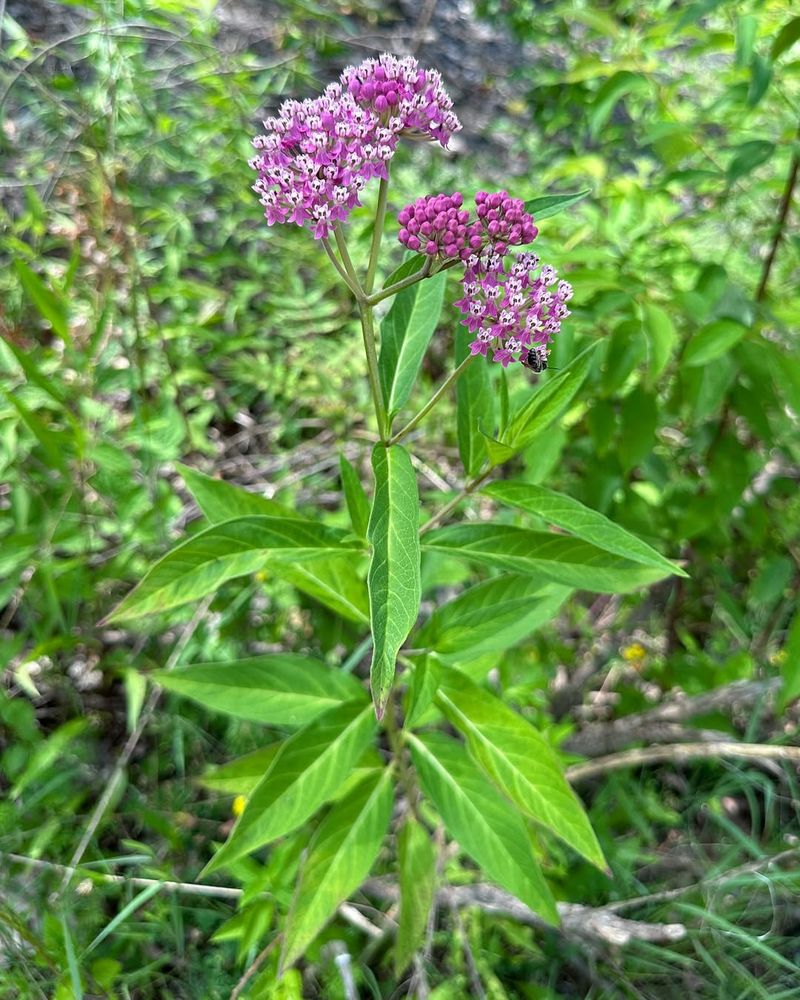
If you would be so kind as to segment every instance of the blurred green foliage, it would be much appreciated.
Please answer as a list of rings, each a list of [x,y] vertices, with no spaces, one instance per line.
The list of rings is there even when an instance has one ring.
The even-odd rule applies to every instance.
[[[193,517],[176,464],[180,460],[305,509],[314,501],[345,523],[336,440],[356,467],[366,468],[368,392],[349,304],[325,257],[305,233],[263,225],[246,160],[259,116],[285,96],[309,93],[360,54],[359,37],[378,21],[377,7],[282,0],[236,31],[222,8],[164,0],[42,5],[55,22],[47,34],[9,5],[2,22],[0,229],[0,658],[5,678],[0,696],[0,985],[9,996],[226,997],[290,900],[302,843],[291,836],[262,864],[240,861],[242,883],[270,886],[271,898],[209,899],[102,881],[104,872],[191,882],[228,827],[232,785],[195,785],[204,767],[264,746],[263,730],[169,696],[161,702],[110,800],[84,859],[94,872],[48,903],[64,873],[10,862],[8,853],[68,865],[148,695],[143,680],[181,641],[176,630],[128,633],[97,622]],[[765,698],[745,713],[715,712],[694,721],[705,729],[759,741],[794,739],[800,674],[800,502],[800,295],[796,198],[787,186],[800,154],[800,21],[790,2],[508,3],[486,0],[475,5],[484,25],[514,35],[526,57],[508,68],[486,56],[485,92],[513,93],[478,143],[442,161],[416,149],[399,157],[393,208],[426,191],[500,184],[523,198],[590,187],[591,197],[542,225],[539,246],[576,287],[572,316],[554,350],[553,367],[564,367],[586,342],[600,343],[585,389],[556,428],[531,442],[513,467],[514,478],[563,490],[683,561],[691,576],[613,602],[579,601],[495,665],[505,696],[560,742],[589,720],[641,711],[665,693],[703,694],[740,680],[786,680],[779,712]],[[435,931],[428,972],[435,1000],[469,995],[478,976],[488,997],[796,997],[797,874],[788,863],[765,874],[742,873],[625,915],[685,921],[690,934],[675,946],[637,944],[607,954],[471,910]],[[591,815],[614,874],[611,882],[565,853],[549,874],[565,900],[594,904],[683,887],[796,846],[798,788],[793,769],[709,761],[610,774],[587,789]],[[285,582],[253,579],[228,583],[179,650],[184,660],[222,660],[278,647],[313,652],[334,663],[350,655],[364,632]],[[345,996],[325,943],[312,949],[305,986],[294,972],[277,985],[268,959],[250,994],[263,997]],[[456,421],[443,418],[419,446],[430,495],[456,482]],[[403,995],[380,950],[353,962],[363,996]],[[457,313],[449,309],[424,367],[429,383],[450,368]],[[422,566],[427,596],[460,584],[462,567],[433,555]],[[364,937],[342,922],[328,932],[362,956]],[[507,383],[512,402],[524,399],[529,385],[518,377]],[[191,610],[170,615],[170,627],[191,621]]]

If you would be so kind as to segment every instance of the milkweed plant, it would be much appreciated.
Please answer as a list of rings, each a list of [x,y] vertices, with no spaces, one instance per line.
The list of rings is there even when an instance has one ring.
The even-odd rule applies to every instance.
[[[216,787],[238,795],[239,816],[201,876],[224,870],[246,883],[244,907],[266,891],[275,901],[260,934],[275,943],[276,967],[283,971],[305,955],[348,897],[377,880],[399,900],[393,958],[398,975],[417,960],[444,871],[462,859],[461,880],[489,881],[553,924],[559,922],[552,881],[545,874],[556,840],[605,872],[604,852],[549,740],[486,679],[506,651],[553,617],[575,591],[624,592],[682,571],[639,538],[567,495],[495,475],[502,465],[545,435],[575,398],[591,369],[597,344],[590,345],[558,372],[547,371],[549,345],[569,316],[573,288],[531,250],[541,221],[578,197],[551,195],[525,202],[504,191],[423,194],[389,219],[390,168],[402,140],[444,147],[461,127],[439,73],[388,53],[349,68],[317,98],[285,102],[254,141],[255,185],[268,225],[299,226],[320,243],[358,308],[376,432],[368,484],[342,456],[341,481],[350,527],[335,527],[188,468],[181,471],[207,523],[157,562],[109,618],[126,622],[207,596],[228,580],[269,569],[365,632],[365,640],[336,667],[307,655],[278,653],[155,674],[159,684],[212,708],[271,726],[283,737],[216,770]],[[417,429],[453,388],[457,433],[464,489],[437,508],[424,509],[410,448]],[[453,368],[418,413],[404,414],[442,310],[450,270],[459,282]],[[466,564],[475,574],[456,596],[422,610],[421,558],[437,554]],[[377,199],[368,258],[361,262],[347,233],[351,214],[374,185]],[[377,287],[386,230],[400,243],[404,262]],[[458,514],[476,493],[496,516],[458,521]],[[509,393],[511,376],[523,382]]]

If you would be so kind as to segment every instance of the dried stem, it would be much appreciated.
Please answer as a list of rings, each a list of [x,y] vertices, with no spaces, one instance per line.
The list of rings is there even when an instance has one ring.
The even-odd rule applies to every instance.
[[[778,247],[782,238],[800,168],[800,153],[795,152],[792,157],[788,176],[779,207],[778,216],[769,253],[765,261],[755,298],[759,302],[764,299],[771,271],[777,254]],[[797,141],[800,142],[800,128],[798,128]]]
[[[98,801],[79,843],[71,858],[60,889],[62,893],[66,890],[74,869],[80,862],[106,811],[137,744],[161,696],[161,688],[153,687],[136,725],[125,744],[103,793]],[[206,614],[214,595],[210,595],[198,605],[192,618],[177,641],[165,666],[165,671],[170,671],[177,665],[194,633]]]
[[[636,749],[608,755],[586,763],[573,765],[566,770],[568,781],[574,783],[621,768],[642,766],[667,762],[672,763],[684,762],[693,759],[713,759],[723,757],[738,757],[766,761],[780,760],[800,762],[800,747],[739,743],[731,741],[674,744]]]

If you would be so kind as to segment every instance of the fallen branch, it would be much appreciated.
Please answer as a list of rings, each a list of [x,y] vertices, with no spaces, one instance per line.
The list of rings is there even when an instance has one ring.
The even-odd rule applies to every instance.
[[[676,734],[668,741],[677,743],[694,731],[679,725],[694,717],[717,711],[733,710],[748,707],[763,699],[774,697],[782,683],[782,678],[774,678],[764,681],[738,681],[702,695],[671,699],[644,712],[632,714],[609,722],[591,723],[569,737],[564,744],[564,750],[590,758],[613,753],[632,743],[645,740],[649,743],[663,742],[670,731]],[[711,737],[704,731],[688,738],[708,742]],[[719,739],[718,733],[713,739]]]
[[[604,756],[591,761],[567,768],[566,774],[569,781],[574,783],[617,769],[662,763],[682,763],[692,759],[713,759],[723,757],[736,757],[753,759],[761,762],[778,760],[800,762],[800,747],[741,743],[729,741],[720,742],[672,744],[634,749]]]
[[[800,860],[800,848],[792,848],[773,856],[762,858],[728,870],[716,876],[671,889],[664,890],[607,904],[604,908],[615,912],[670,901],[692,891],[710,889],[729,882],[744,875],[762,872],[785,861]]]
[[[645,923],[621,917],[606,907],[596,908],[560,902],[557,906],[561,924],[559,930],[563,935],[595,944],[599,942],[617,947],[626,945],[635,940],[659,944],[668,944],[682,939],[687,933],[684,924]],[[552,926],[527,906],[505,891],[487,884],[442,887],[435,895],[438,906],[451,909],[476,907],[486,913],[510,918],[539,930],[553,930]],[[396,901],[399,897],[398,885],[383,879],[371,879],[362,887],[364,892],[386,901]]]

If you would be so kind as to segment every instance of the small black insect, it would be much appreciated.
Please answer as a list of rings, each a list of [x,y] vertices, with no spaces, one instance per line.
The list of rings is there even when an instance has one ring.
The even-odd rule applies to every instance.
[[[536,373],[540,373],[544,371],[548,368],[548,353],[546,349],[542,347],[535,346],[527,351],[520,359],[523,366]]]

